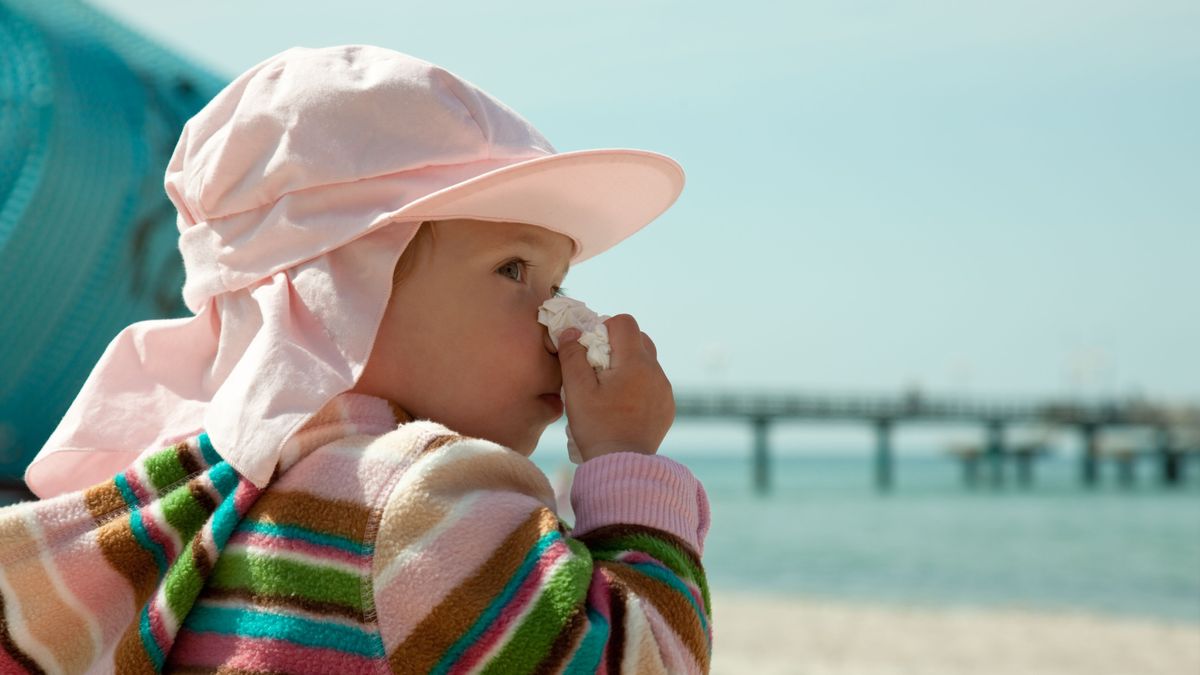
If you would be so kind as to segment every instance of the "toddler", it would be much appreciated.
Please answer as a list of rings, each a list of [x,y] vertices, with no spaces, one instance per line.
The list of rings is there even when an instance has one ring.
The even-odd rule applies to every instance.
[[[611,247],[657,217],[680,194],[683,174],[671,159],[645,151],[610,149],[557,153],[529,123],[491,96],[439,67],[390,50],[356,45],[284,51],[241,74],[185,125],[166,175],[165,188],[177,209],[189,318],[133,323],[113,340],[25,477],[40,500],[0,509],[0,672],[587,673],[707,673],[712,649],[711,607],[701,557],[710,515],[704,488],[684,465],[656,453],[674,418],[673,396],[651,340],[627,313],[605,320],[612,354],[607,369],[593,369],[575,332],[550,336],[537,310],[559,294],[568,267]],[[574,525],[559,520],[550,482],[528,458],[546,427],[565,412],[581,460],[570,493]]]

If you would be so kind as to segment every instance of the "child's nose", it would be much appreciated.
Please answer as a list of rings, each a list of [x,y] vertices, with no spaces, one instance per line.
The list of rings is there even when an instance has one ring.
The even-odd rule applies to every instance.
[[[554,344],[547,327],[543,325],[542,330],[544,344],[548,352],[557,356],[557,349]]]

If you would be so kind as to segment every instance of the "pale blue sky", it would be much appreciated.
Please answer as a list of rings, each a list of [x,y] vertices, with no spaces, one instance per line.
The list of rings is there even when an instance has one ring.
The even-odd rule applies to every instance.
[[[1200,4],[1193,0],[956,2],[664,2],[340,2],[94,0],[94,4],[228,77],[287,47],[362,42],[383,45],[438,63],[485,89],[529,118],[561,151],[597,147],[641,147],[673,155],[689,173],[685,192],[672,210],[626,242],[572,271],[565,287],[601,313],[631,312],[656,341],[664,368],[677,389],[722,386],[891,393],[915,384],[928,392],[990,395],[1129,394],[1200,400]]]

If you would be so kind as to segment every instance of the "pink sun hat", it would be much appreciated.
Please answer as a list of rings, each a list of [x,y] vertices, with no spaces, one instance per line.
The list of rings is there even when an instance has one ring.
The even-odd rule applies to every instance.
[[[114,337],[55,431],[25,472],[29,488],[43,498],[96,484],[125,469],[139,454],[204,431],[224,459],[260,488],[291,461],[290,436],[333,397],[354,387],[368,358],[391,291],[393,267],[422,221],[455,218],[530,223],[567,236],[575,242],[572,265],[605,251],[655,219],[677,199],[685,182],[681,167],[666,155],[635,149],[598,149],[559,153],[527,120],[479,88],[438,66],[392,50],[363,44],[314,49],[294,47],[266,60],[237,77],[185,125],[166,172],[165,189],[178,211],[179,245],[186,272],[183,296],[194,317],[137,322]]]

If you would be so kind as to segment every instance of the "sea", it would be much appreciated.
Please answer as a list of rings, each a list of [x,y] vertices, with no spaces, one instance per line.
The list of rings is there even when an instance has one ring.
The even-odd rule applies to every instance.
[[[659,452],[685,464],[703,484],[710,502],[711,522],[702,559],[711,591],[745,592],[910,608],[983,608],[1079,612],[1184,623],[1200,628],[1200,455],[1185,461],[1181,483],[1164,488],[1153,456],[1139,460],[1133,485],[1122,485],[1115,463],[1101,463],[1098,483],[1092,489],[1081,486],[1078,458],[1063,453],[1038,460],[1031,486],[1018,485],[1011,469],[1001,487],[990,487],[984,466],[977,487],[967,487],[959,461],[945,453],[899,454],[894,460],[892,489],[882,493],[874,486],[874,459],[869,451],[779,453],[771,458],[768,492],[754,490],[749,450],[731,453],[729,447],[669,442]],[[554,440],[543,440],[532,459],[563,493],[573,467]]]
[[[1158,481],[1159,465],[1149,456],[1136,463],[1134,484],[1122,486],[1115,463],[1101,464],[1098,484],[1091,489],[1081,486],[1079,459],[1069,456],[1045,457],[1036,464],[1032,484],[1020,487],[1011,468],[1000,488],[989,487],[985,466],[975,489],[966,486],[962,464],[953,456],[933,454],[894,458],[892,489],[885,493],[875,489],[873,456],[867,451],[772,457],[768,493],[753,490],[750,453],[720,453],[664,445],[660,452],[687,465],[707,489],[712,517],[702,561],[712,590],[796,595],[814,599],[911,607],[956,607],[1079,612],[1200,624],[1200,456],[1185,463],[1182,483],[1168,489]],[[571,465],[537,456],[534,460],[552,477]]]

